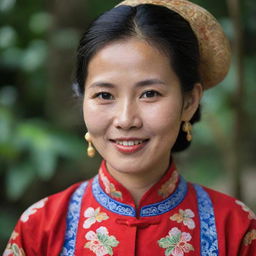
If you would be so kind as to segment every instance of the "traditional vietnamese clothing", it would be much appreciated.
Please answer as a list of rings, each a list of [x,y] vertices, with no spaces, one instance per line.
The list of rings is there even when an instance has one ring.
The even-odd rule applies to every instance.
[[[80,256],[102,256],[106,255],[123,256],[159,256],[163,255],[182,256],[200,255],[205,256],[219,255],[224,256],[256,256],[256,218],[253,212],[241,202],[231,197],[202,186],[187,182],[183,177],[179,175],[173,162],[162,178],[145,193],[137,208],[129,192],[109,174],[104,160],[97,176],[90,180],[76,184],[62,192],[45,198],[28,208],[22,215],[15,228],[3,256],[34,256],[69,256],[73,255]]]

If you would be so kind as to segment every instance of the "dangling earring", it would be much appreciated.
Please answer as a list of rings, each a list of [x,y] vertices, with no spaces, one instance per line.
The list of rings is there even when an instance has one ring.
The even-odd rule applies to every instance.
[[[93,146],[92,145],[92,140],[90,135],[88,131],[85,135],[85,140],[88,142],[87,155],[92,158],[93,157],[94,157],[96,152]]]
[[[192,124],[188,121],[184,121],[183,125],[182,126],[182,130],[187,133],[186,138],[188,142],[189,140],[189,143],[192,139]]]

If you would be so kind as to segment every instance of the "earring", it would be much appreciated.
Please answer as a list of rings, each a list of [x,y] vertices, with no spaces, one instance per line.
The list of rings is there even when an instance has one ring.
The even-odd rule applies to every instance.
[[[92,158],[93,157],[94,157],[96,152],[92,144],[91,134],[90,136],[89,132],[88,131],[85,135],[85,140],[88,142],[87,155]]]
[[[192,124],[188,121],[184,121],[183,125],[182,126],[182,130],[187,133],[186,138],[188,142],[189,140],[189,143],[192,139]]]

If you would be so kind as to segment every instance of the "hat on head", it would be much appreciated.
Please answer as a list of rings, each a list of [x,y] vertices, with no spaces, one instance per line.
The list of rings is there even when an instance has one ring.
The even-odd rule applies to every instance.
[[[206,10],[198,5],[186,0],[126,0],[117,5],[136,6],[142,4],[151,4],[163,6],[174,11],[183,17],[190,25],[198,40],[199,45],[200,57],[199,72],[200,72],[202,84],[204,89],[208,89],[220,83],[225,77],[229,69],[231,58],[231,51],[229,42],[223,31],[221,26],[215,18]]]

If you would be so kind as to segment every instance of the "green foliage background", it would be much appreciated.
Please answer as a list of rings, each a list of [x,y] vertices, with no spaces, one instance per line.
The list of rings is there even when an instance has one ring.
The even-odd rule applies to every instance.
[[[20,214],[30,205],[41,198],[64,189],[73,183],[92,177],[96,173],[100,160],[99,156],[94,159],[88,159],[85,153],[86,144],[83,138],[85,128],[82,117],[81,101],[73,97],[71,89],[75,51],[80,36],[91,20],[104,11],[109,9],[119,2],[112,0],[62,1],[0,0],[0,193],[0,249],[2,251]],[[236,194],[232,187],[232,172],[228,164],[229,152],[232,146],[234,123],[234,111],[235,69],[233,64],[227,77],[218,87],[206,92],[202,102],[203,112],[202,121],[194,127],[194,137],[192,147],[186,152],[176,156],[177,163],[184,176],[190,180],[212,187],[230,194]],[[243,124],[246,132],[242,142],[244,146],[242,185],[242,195],[245,202],[255,210],[256,154],[256,113],[255,109],[256,87],[256,4],[254,0],[241,1],[241,17],[244,35],[244,60],[246,103],[244,107],[245,115]],[[222,24],[232,43],[234,39],[234,28],[231,23],[225,1],[200,0],[195,1],[213,13]]]

